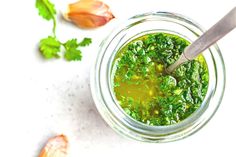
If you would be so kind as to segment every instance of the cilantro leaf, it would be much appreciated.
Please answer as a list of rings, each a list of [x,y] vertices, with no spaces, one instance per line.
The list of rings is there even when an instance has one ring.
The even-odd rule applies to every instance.
[[[56,11],[54,7],[54,3],[53,5],[49,0],[36,0],[36,4],[35,5],[39,12],[39,15],[43,17],[44,19],[48,20],[55,19]]]
[[[63,44],[56,38],[56,13],[58,12],[56,12],[54,4],[49,1],[51,0],[36,0],[35,6],[38,10],[39,15],[46,20],[50,21],[51,19],[53,22],[53,26],[52,33],[53,31],[53,36],[48,36],[47,38],[41,39],[40,43],[39,44],[39,49],[42,54],[44,58],[48,59],[55,58],[59,58],[60,56],[59,54],[61,46],[64,46],[65,50],[64,54],[64,58],[68,61],[77,60],[81,60],[82,58],[82,52],[77,48],[87,46],[91,43],[91,39],[89,38],[85,38],[79,43],[78,44],[77,39],[72,39]]]
[[[48,37],[41,40],[39,46],[40,51],[42,54],[44,58],[49,59],[54,58],[58,58],[60,57],[58,53],[59,52],[60,52],[61,43],[55,38],[51,36],[48,36]]]
[[[65,52],[64,57],[67,61],[71,61],[80,60],[82,59],[82,55],[80,50],[78,49],[79,45],[79,42],[78,44],[77,39],[73,39],[69,40],[64,44],[63,45],[65,49]]]
[[[79,62],[82,58],[82,55],[80,50],[75,48],[71,48],[67,50],[66,51],[64,55],[64,58],[68,61],[74,61],[79,60]]]
[[[84,38],[78,45],[78,46],[83,47],[90,45],[92,43],[92,39],[90,38]]]
[[[76,49],[79,45],[77,41],[77,39],[70,39],[72,40],[68,40],[64,45],[64,46],[66,50],[75,48]]]

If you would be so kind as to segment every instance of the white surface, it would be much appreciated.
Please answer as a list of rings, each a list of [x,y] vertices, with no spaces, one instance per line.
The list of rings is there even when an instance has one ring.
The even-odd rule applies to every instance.
[[[186,139],[176,142],[161,144],[151,144],[132,141],[121,137],[108,127],[97,112],[92,99],[89,86],[89,74],[93,59],[96,55],[98,46],[101,41],[105,36],[115,25],[117,20],[114,20],[104,27],[91,31],[83,31],[61,20],[57,28],[58,37],[64,41],[75,36],[79,40],[86,36],[93,38],[93,44],[89,47],[84,49],[83,54],[83,58],[81,62],[67,62],[63,60],[46,61],[42,59],[37,50],[37,44],[40,39],[50,34],[51,30],[51,23],[43,20],[37,15],[37,11],[34,6],[35,0],[27,0],[21,1],[17,0],[5,1],[1,0],[0,5],[0,55],[0,140],[0,157],[36,157],[44,144],[48,138],[61,133],[65,134],[69,137],[71,157],[94,156],[151,156],[151,155],[168,157],[173,156],[191,157],[210,156],[235,156],[236,125],[235,121],[236,117],[235,93],[236,87],[236,60],[236,30],[235,30],[218,43],[220,47],[225,61],[227,73],[227,83],[225,95],[222,103],[217,113],[214,117],[204,128],[194,135]],[[170,11],[180,13],[188,16],[196,21],[206,28],[210,27],[234,6],[236,6],[236,0],[118,0],[106,0],[112,9],[115,16],[119,19],[125,19],[134,14],[154,10],[159,10]],[[60,1],[52,0],[56,5],[57,8],[63,8],[66,3],[74,0],[68,0]]]

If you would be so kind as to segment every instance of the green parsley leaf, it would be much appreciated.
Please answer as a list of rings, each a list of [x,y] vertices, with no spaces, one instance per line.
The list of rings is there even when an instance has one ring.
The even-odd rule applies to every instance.
[[[53,5],[49,0],[36,0],[36,4],[35,5],[37,9],[38,7],[39,15],[42,16],[44,19],[49,20],[53,20],[53,33],[55,37],[56,35],[55,36],[56,25],[56,21],[55,14],[56,16],[56,11],[54,7],[54,3]]]
[[[39,15],[42,16],[44,19],[49,20],[54,19],[55,14],[56,16],[56,11],[54,7],[54,3],[53,5],[49,0],[36,0],[36,4],[35,5],[37,9],[38,7]]]
[[[39,46],[40,51],[42,54],[44,58],[49,59],[54,58],[58,58],[60,57],[58,53],[59,52],[60,52],[61,43],[55,38],[51,36],[48,36],[48,37],[41,40]]]
[[[82,58],[82,55],[80,50],[79,49],[71,48],[67,50],[66,51],[64,55],[64,58],[68,61],[74,61],[79,60],[79,62]]]
[[[79,44],[78,46],[83,47],[90,45],[92,43],[92,39],[90,38],[84,38]]]
[[[79,45],[79,42],[78,44],[77,39],[70,39],[72,40],[68,40],[65,44],[63,44],[65,48],[66,52],[65,50],[64,58],[68,61],[82,60],[80,59],[82,59],[82,55],[80,50],[78,49]]]
[[[78,45],[77,39],[70,39],[72,40],[68,40],[64,45],[65,49],[67,50],[71,49],[75,49],[78,48],[79,44]]]
[[[53,22],[53,30],[52,28],[53,36],[48,36],[48,38],[45,38],[41,40],[39,45],[39,49],[42,54],[44,58],[49,59],[54,58],[58,58],[60,57],[59,54],[61,46],[64,46],[65,50],[64,54],[64,58],[68,61],[76,60],[80,60],[82,59],[82,55],[80,49],[79,51],[78,47],[82,47],[87,46],[93,41],[89,38],[85,38],[79,43],[78,44],[77,39],[73,39],[69,40],[64,44],[61,43],[56,37],[56,16],[56,12],[54,4],[49,1],[51,0],[36,0],[36,1],[35,5],[38,10],[40,16],[49,21],[52,20]]]

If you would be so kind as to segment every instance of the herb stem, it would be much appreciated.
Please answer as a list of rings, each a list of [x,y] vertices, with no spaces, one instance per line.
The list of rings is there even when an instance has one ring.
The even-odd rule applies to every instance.
[[[56,20],[54,16],[53,21],[53,36],[56,37]]]

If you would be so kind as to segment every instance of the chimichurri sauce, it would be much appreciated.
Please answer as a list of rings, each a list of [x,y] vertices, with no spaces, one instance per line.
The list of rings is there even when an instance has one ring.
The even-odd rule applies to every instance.
[[[174,124],[183,120],[189,116],[199,108],[206,94],[208,87],[208,72],[207,65],[203,56],[200,55],[197,59],[186,63],[180,66],[170,75],[165,72],[165,68],[176,61],[186,47],[190,44],[187,40],[175,35],[164,33],[156,33],[154,34],[147,34],[128,43],[122,48],[118,52],[113,62],[112,74],[113,82],[113,89],[116,97],[119,103],[126,113],[136,120],[149,125],[161,126]]]

